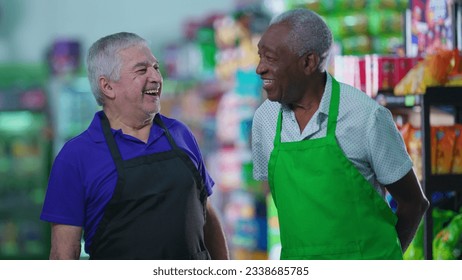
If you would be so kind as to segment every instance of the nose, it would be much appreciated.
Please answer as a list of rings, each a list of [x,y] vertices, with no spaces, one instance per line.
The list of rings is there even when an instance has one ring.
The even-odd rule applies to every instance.
[[[258,64],[256,68],[256,73],[259,75],[263,75],[261,74],[265,73],[266,69],[265,64],[264,66],[264,62],[263,64],[261,59],[260,59]]]
[[[150,67],[148,71],[149,71],[149,75],[148,76],[150,81],[158,83],[161,83],[163,79],[162,75],[159,69],[153,68],[155,67]]]

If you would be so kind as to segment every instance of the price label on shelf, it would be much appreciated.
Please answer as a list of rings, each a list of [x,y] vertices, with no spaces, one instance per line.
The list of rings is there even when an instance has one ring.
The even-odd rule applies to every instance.
[[[407,95],[406,97],[405,95],[405,99],[404,102],[405,106],[410,107],[415,105],[416,103],[415,104],[416,99],[414,95]]]

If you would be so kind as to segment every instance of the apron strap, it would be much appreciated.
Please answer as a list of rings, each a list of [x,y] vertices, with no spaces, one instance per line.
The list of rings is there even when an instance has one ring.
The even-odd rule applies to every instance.
[[[183,161],[191,170],[195,170],[197,172],[193,172],[197,182],[204,185],[203,180],[198,171],[196,167],[193,163],[189,156],[181,149],[177,145],[170,133],[161,119],[160,114],[156,114],[154,121],[157,124],[163,129],[173,150]],[[200,200],[203,206],[203,214],[206,218],[206,210],[207,194],[204,186],[202,186],[200,196]]]
[[[339,108],[340,96],[340,86],[337,80],[334,79],[334,77],[331,77],[332,81],[332,87],[330,104],[329,108],[327,130],[326,137],[331,137],[335,138],[335,135],[337,120]]]
[[[160,114],[156,114],[155,119],[154,117],[154,122],[160,126],[164,131],[171,146],[176,152],[177,150],[178,152],[179,148],[176,143],[173,139],[173,138],[163,122],[160,117]]]
[[[122,159],[120,151],[117,145],[111,129],[109,121],[104,111],[102,111],[101,118],[101,122],[104,135],[116,168],[118,178],[117,182],[124,185],[126,178],[123,163],[123,159]],[[113,199],[117,200],[121,197],[122,189],[116,186],[113,195]]]
[[[281,108],[279,112],[278,117],[276,129],[276,134],[274,140],[274,147],[278,146],[281,142],[281,138],[282,122],[282,105]]]
[[[114,138],[113,134],[111,130],[109,120],[103,110],[101,116],[101,121],[103,132],[104,135],[110,150],[112,156],[116,166],[117,171],[119,175],[119,177],[123,177],[123,171],[122,164],[123,160],[120,153],[119,149]]]
[[[328,120],[326,137],[335,137],[335,133],[336,127],[339,108],[340,96],[340,86],[337,80],[331,77],[332,81],[332,85],[331,98],[329,108],[329,113]],[[274,146],[276,147],[281,141],[282,120],[283,116],[282,109],[282,105],[278,115],[275,138],[274,139]]]

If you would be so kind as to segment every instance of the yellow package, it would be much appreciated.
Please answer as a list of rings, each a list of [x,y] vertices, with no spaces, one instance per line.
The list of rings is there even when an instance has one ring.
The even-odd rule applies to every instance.
[[[452,50],[448,50],[440,49],[434,54],[430,55],[425,58],[426,68],[429,71],[425,71],[424,79],[427,86],[433,86],[444,85],[447,81],[449,74],[453,68],[451,62],[454,58],[454,53]]]
[[[397,84],[394,88],[394,94],[398,96],[410,94],[421,94],[425,93],[426,87],[425,82],[424,84],[425,61],[421,61],[414,66]]]
[[[418,128],[416,128],[409,124],[408,123],[406,131],[402,131],[407,135],[403,135],[403,139],[407,139],[405,141],[410,157],[413,162],[416,175],[419,180],[422,180],[422,151],[421,130]]]
[[[448,174],[452,172],[452,163],[454,150],[455,136],[455,126],[442,126],[437,129],[436,136],[437,140],[436,161],[437,159],[436,166],[436,174]]]
[[[408,142],[409,136],[411,132],[412,127],[411,127],[410,123],[406,123],[399,129],[405,144],[406,148],[409,154],[409,146]]]
[[[454,57],[454,52],[450,50],[439,49],[436,53],[426,56],[424,60],[416,64],[397,84],[394,89],[394,95],[420,94],[424,94],[428,86],[438,86],[446,84],[448,81],[448,77],[454,66],[451,62]]]

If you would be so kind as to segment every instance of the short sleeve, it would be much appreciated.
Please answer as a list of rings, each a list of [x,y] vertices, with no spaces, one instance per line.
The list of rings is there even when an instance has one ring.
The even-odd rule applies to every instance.
[[[53,223],[64,224],[78,226],[83,226],[85,219],[85,196],[84,185],[79,174],[78,168],[65,159],[64,152],[63,151],[56,157],[51,171],[46,194],[41,215],[41,219]]]
[[[390,111],[386,108],[382,106],[378,106],[368,123],[367,127],[368,131],[368,147],[370,158],[371,166],[375,173],[379,184],[386,185],[396,182],[409,172],[413,165],[409,155],[407,152],[403,139],[394,122]]]
[[[255,112],[252,124],[252,149],[253,171],[253,176],[255,180],[267,180],[267,170],[269,158],[265,157],[266,154],[264,150],[263,140],[262,133],[262,115],[261,110],[256,109],[258,110]]]

